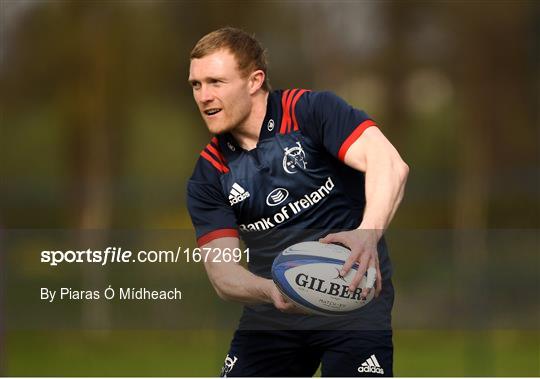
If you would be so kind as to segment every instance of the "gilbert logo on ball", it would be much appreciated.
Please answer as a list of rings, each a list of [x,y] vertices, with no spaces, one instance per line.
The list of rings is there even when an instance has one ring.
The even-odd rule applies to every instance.
[[[348,288],[358,269],[356,263],[346,276],[340,276],[340,270],[351,252],[347,248],[333,244],[325,244],[317,242],[302,242],[289,247],[277,256],[272,267],[272,278],[284,296],[310,313],[328,315],[342,315],[362,307],[371,301],[374,295],[374,291],[370,291],[368,297],[364,300],[360,297],[362,289],[366,287],[367,281],[367,273],[362,279],[358,288],[352,292]]]

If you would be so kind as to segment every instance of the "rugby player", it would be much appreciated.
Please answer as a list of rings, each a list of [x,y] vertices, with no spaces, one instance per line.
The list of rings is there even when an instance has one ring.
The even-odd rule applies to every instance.
[[[189,81],[195,101],[209,130],[214,136],[201,153],[187,188],[187,201],[199,247],[238,249],[240,237],[250,249],[248,269],[236,263],[205,261],[205,267],[210,281],[221,299],[244,303],[244,310],[222,370],[222,376],[313,376],[320,363],[322,376],[392,376],[393,352],[391,322],[393,295],[390,260],[383,235],[401,202],[409,168],[372,119],[331,92],[318,92],[301,89],[271,90],[267,73],[267,60],[265,51],[256,39],[240,29],[228,27],[211,32],[198,41],[190,55]],[[352,254],[343,267],[341,275],[346,274],[355,262],[359,264],[358,273],[349,285],[352,292],[368,268],[376,269],[376,280],[363,290],[363,296],[374,290],[377,297],[364,307],[348,315],[336,318],[303,314],[282,296],[271,278],[271,264],[276,255],[289,245],[306,240],[343,244],[351,249]]]

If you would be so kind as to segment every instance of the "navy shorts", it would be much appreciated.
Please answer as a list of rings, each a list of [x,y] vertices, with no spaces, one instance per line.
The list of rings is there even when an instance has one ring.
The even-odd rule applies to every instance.
[[[280,331],[262,330],[258,331],[250,330],[237,330],[233,339],[220,376],[236,377],[251,376],[255,377],[260,376],[272,377],[276,376],[299,377],[309,377],[315,375],[320,363],[322,376],[356,377],[361,376],[393,376],[393,354],[392,331],[388,330],[377,331],[371,330],[324,330],[312,331],[300,330]]]

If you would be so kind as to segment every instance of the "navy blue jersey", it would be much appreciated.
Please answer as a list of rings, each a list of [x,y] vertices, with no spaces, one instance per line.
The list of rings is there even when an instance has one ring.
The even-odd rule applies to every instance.
[[[228,236],[239,236],[250,249],[249,271],[269,279],[273,258],[288,246],[301,241],[315,240],[332,232],[355,229],[360,224],[365,206],[364,174],[346,166],[343,162],[346,152],[367,128],[377,125],[366,113],[352,107],[331,92],[314,92],[300,89],[274,91],[269,94],[266,113],[256,148],[248,151],[241,148],[230,134],[218,135],[203,150],[188,184],[188,207],[200,246],[218,238]],[[378,246],[383,281],[390,278],[391,270],[385,243],[383,238]]]

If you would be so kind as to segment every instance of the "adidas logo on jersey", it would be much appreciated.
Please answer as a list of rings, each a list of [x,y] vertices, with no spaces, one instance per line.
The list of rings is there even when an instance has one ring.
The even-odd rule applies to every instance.
[[[247,191],[237,183],[235,182],[233,185],[229,195],[229,199],[231,206],[233,205],[241,202],[247,198],[250,197],[250,193]]]
[[[364,363],[363,362],[359,368],[358,366],[358,372],[363,373],[371,373],[384,375],[384,369],[382,369],[379,363],[374,354],[372,354],[370,358],[368,358]]]

